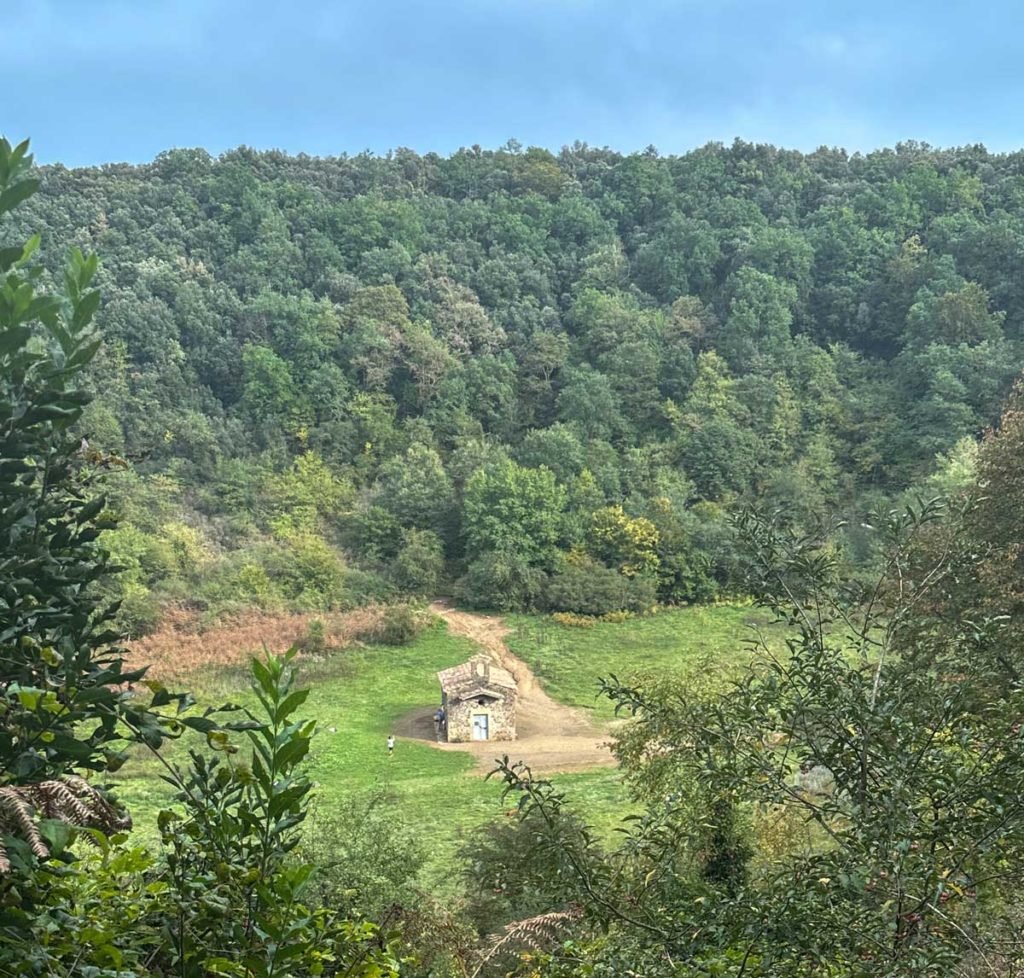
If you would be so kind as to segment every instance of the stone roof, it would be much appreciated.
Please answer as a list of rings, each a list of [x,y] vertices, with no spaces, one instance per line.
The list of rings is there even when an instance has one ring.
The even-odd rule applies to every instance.
[[[477,655],[465,663],[437,673],[442,689],[446,692],[457,692],[469,686],[480,687],[491,687],[515,690],[518,686],[515,677],[508,671],[493,663],[488,655]]]

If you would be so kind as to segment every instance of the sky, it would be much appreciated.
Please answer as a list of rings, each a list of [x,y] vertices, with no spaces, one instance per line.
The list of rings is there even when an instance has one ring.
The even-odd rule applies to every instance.
[[[170,147],[202,147],[215,154],[240,145],[324,155],[407,148],[448,154],[462,146],[499,147],[509,139],[556,150],[577,140],[629,152],[653,145],[665,155],[736,137],[809,151],[824,145],[864,151],[914,138],[940,147],[982,142],[995,151],[1024,146],[1024,5],[1018,0],[539,0],[0,0],[0,132],[13,140],[31,136],[37,161],[77,165],[146,161]]]

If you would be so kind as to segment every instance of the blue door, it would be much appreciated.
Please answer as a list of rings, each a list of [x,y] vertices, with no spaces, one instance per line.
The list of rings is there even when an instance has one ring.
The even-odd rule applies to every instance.
[[[483,741],[488,740],[488,728],[489,718],[487,714],[474,714],[472,718],[472,739],[476,741]]]

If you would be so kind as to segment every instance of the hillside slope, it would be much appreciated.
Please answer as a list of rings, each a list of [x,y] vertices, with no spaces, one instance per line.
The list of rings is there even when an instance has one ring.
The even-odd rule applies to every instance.
[[[1022,361],[1024,213],[1020,156],[904,144],[863,156],[823,150],[810,155],[737,142],[671,157],[572,147],[557,155],[535,149],[317,159],[239,149],[214,159],[199,150],[175,150],[144,166],[41,170],[43,189],[20,213],[26,227],[103,255],[101,325],[107,341],[92,378],[99,395],[83,424],[92,451],[125,455],[134,465],[115,479],[114,497],[128,524],[112,542],[127,568],[123,619],[136,632],[152,627],[161,604],[184,600],[213,613],[240,607],[330,609],[402,592],[428,593],[459,578],[464,599],[511,610],[533,602],[585,613],[708,598],[734,585],[734,557],[723,520],[737,505],[756,500],[789,507],[804,522],[831,510],[856,515],[927,477],[937,458],[989,425]],[[871,556],[854,529],[846,553],[857,561]]]

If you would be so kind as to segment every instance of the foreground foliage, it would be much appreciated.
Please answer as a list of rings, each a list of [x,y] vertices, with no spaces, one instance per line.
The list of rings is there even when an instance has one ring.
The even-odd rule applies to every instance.
[[[101,533],[113,525],[104,516],[105,501],[90,485],[95,472],[106,461],[70,432],[90,398],[81,388],[82,376],[100,343],[90,324],[100,296],[90,287],[98,262],[72,251],[61,295],[40,290],[41,270],[32,260],[40,239],[36,237],[0,249],[0,713],[0,929],[15,933],[31,915],[44,883],[38,873],[41,861],[63,857],[72,827],[111,830],[131,823],[98,786],[83,781],[81,773],[116,770],[125,759],[125,743],[141,739],[157,747],[174,725],[155,708],[172,703],[170,694],[149,703],[126,694],[125,685],[142,679],[144,670],[124,670],[118,632],[110,627],[116,610],[96,587],[109,573],[109,557],[96,543]],[[0,219],[9,227],[9,213],[37,190],[26,142],[14,147],[0,139]]]
[[[654,975],[852,976],[1013,974],[1020,967],[1021,919],[1018,896],[1024,870],[1024,821],[1020,662],[1008,657],[1000,619],[949,607],[964,568],[980,559],[961,519],[941,520],[937,506],[928,504],[876,520],[887,558],[883,573],[870,589],[844,576],[826,537],[805,535],[783,521],[748,516],[738,528],[752,547],[751,586],[758,599],[793,630],[786,655],[776,656],[767,645],[743,678],[723,692],[665,679],[637,688],[609,681],[606,692],[635,720],[619,738],[617,751],[646,812],[610,859],[600,852],[588,828],[562,816],[566,800],[553,786],[508,763],[502,770],[510,790],[519,791],[525,819],[545,825],[550,849],[573,873],[540,873],[543,910],[582,906],[595,935],[554,952],[543,974],[621,974],[628,968]]]

